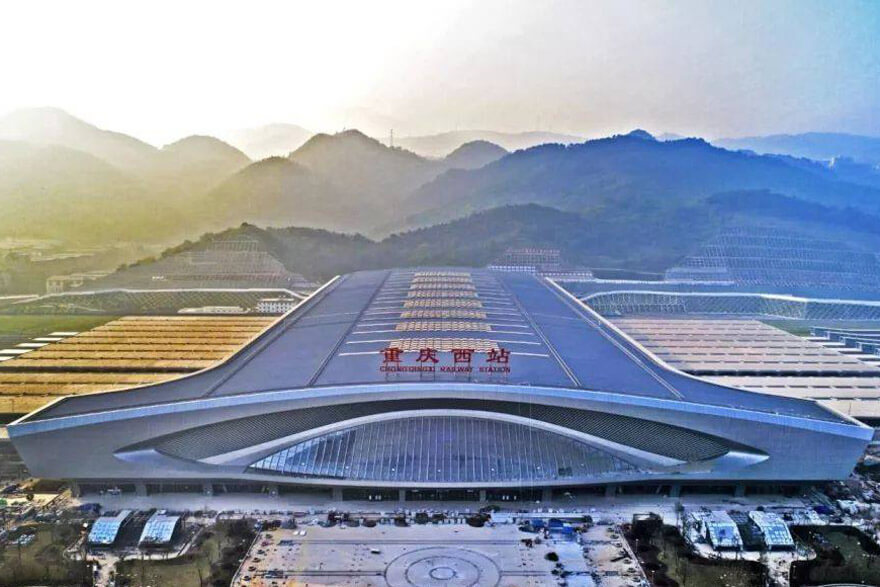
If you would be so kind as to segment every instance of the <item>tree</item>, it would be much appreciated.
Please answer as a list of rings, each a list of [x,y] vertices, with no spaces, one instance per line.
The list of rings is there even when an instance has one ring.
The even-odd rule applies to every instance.
[[[682,559],[678,562],[679,570],[678,568],[679,577],[681,580],[682,587],[687,587],[690,567],[690,563],[684,557],[676,556],[673,558],[676,560]]]
[[[209,540],[204,543],[204,553],[209,565],[216,563],[219,557],[219,546],[215,541]]]
[[[82,584],[87,584],[90,567],[87,558],[87,541],[84,529],[80,535],[79,548],[79,561],[78,563],[80,571]]]
[[[731,565],[725,569],[726,579],[725,583],[736,587],[750,584],[749,583],[749,574],[745,566],[741,565]]]

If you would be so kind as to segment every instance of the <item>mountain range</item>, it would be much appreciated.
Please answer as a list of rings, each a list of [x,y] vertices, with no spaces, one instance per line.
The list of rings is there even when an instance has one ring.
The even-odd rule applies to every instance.
[[[34,144],[66,147],[87,153],[119,169],[129,171],[142,170],[151,166],[159,155],[157,148],[131,136],[101,129],[74,117],[62,110],[54,108],[34,108],[15,111],[0,119],[0,140],[11,141],[22,141]]]
[[[190,204],[227,177],[251,163],[250,159],[237,149],[213,137],[191,136],[159,149],[125,134],[103,130],[55,109],[35,109],[14,112],[0,120],[0,205],[4,212],[0,217],[0,235],[50,237],[91,244],[121,240],[159,240],[178,237],[185,234],[191,221],[182,214],[190,211]]]
[[[208,194],[206,207],[219,211],[218,223],[211,226],[216,229],[243,221],[272,226],[306,225],[349,231],[353,230],[375,234],[396,229],[400,206],[416,189],[450,169],[474,169],[505,156],[508,152],[496,145],[479,141],[465,144],[443,159],[429,159],[398,147],[390,148],[354,129],[333,135],[317,134],[286,158],[276,157],[257,162],[234,175]]]
[[[120,133],[102,130],[54,108],[16,112],[0,120],[0,236],[52,237],[92,245],[123,240],[170,243],[245,222],[269,227],[312,227],[369,235],[378,246],[392,233],[434,225],[434,232],[407,231],[406,245],[425,248],[415,235],[449,239],[436,225],[451,222],[491,223],[480,249],[469,251],[480,258],[506,244],[525,240],[538,244],[534,232],[521,228],[530,238],[501,237],[504,221],[522,227],[532,221],[548,232],[543,241],[585,247],[578,260],[655,270],[691,245],[690,236],[707,236],[722,220],[785,223],[813,231],[820,222],[803,207],[816,206],[830,217],[880,214],[880,177],[875,166],[843,151],[829,160],[814,160],[784,153],[763,155],[750,150],[731,151],[697,138],[657,140],[644,130],[588,141],[554,134],[493,135],[499,142],[486,142],[484,133],[446,133],[421,142],[399,139],[393,148],[358,131],[312,135],[285,155],[253,160],[243,150],[210,136],[191,136],[159,148]],[[274,125],[251,135],[249,153],[267,152],[302,139],[309,132],[291,125]],[[864,243],[873,243],[864,229],[838,222],[832,231]],[[522,148],[514,140],[553,140],[546,144]],[[620,234],[633,234],[650,240],[624,239]],[[259,141],[275,135],[277,144]],[[567,233],[552,226],[573,226]],[[444,241],[437,246],[454,247],[458,244]],[[627,251],[614,251],[626,241]]]
[[[676,201],[685,204],[720,192],[765,189],[836,207],[852,207],[872,212],[880,211],[880,189],[844,180],[834,175],[834,168],[809,161],[721,149],[698,138],[659,142],[642,130],[627,134],[570,145],[545,145],[516,152],[476,170],[447,172],[415,191],[404,204],[403,212],[410,215],[410,224],[429,224],[498,205],[536,203],[583,214],[609,206],[647,205],[651,201],[667,206]]]
[[[16,111],[0,119],[0,140],[46,146],[58,146],[83,152],[103,161],[124,172],[149,180],[156,174],[171,174],[178,175],[195,166],[199,172],[210,171],[215,178],[235,171],[250,163],[250,159],[238,149],[213,137],[205,136],[193,136],[184,138],[160,149],[128,135],[101,129],[74,117],[59,109],[51,108],[36,108]]]
[[[319,282],[335,275],[361,269],[432,265],[482,266],[491,263],[512,247],[535,247],[559,249],[566,263],[594,268],[625,268],[658,274],[727,227],[776,227],[783,231],[806,231],[825,242],[846,241],[860,249],[880,249],[880,217],[849,210],[839,210],[766,191],[722,193],[687,206],[675,207],[650,206],[608,207],[587,217],[536,204],[505,206],[485,210],[454,221],[398,233],[379,239],[303,227],[262,228],[249,224],[205,235],[195,242],[178,246],[163,253],[162,259],[208,248],[226,239],[258,241],[262,250],[274,256],[289,270]],[[149,259],[122,269],[104,281],[115,287],[153,287]]]
[[[584,141],[583,137],[566,134],[538,131],[510,133],[482,130],[465,130],[426,135],[400,137],[394,138],[394,146],[401,147],[427,158],[443,159],[466,143],[490,143],[507,151],[512,151],[549,143],[569,144]],[[305,144],[315,133],[297,125],[291,124],[271,124],[258,127],[242,129],[219,134],[219,138],[235,146],[254,160],[277,156],[285,157]],[[388,139],[384,137],[379,141],[386,143]]]

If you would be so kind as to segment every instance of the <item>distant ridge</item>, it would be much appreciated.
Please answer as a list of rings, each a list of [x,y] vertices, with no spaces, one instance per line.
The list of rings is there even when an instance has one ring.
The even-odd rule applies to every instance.
[[[103,130],[56,108],[36,108],[16,111],[0,119],[0,236],[21,235],[69,239],[90,244],[137,238],[153,242],[182,235],[192,228],[192,205],[202,193],[251,162],[243,153],[216,138],[204,136],[187,137],[160,149],[125,134]]]
[[[350,202],[364,204],[363,214],[370,214],[372,208],[377,212],[387,205],[401,201],[412,191],[438,175],[445,168],[442,163],[427,159],[400,147],[391,148],[357,130],[349,130],[332,135],[322,134],[315,135],[289,156],[290,160],[306,167],[322,177],[348,196]]]
[[[317,226],[339,230],[369,231],[372,227],[390,221],[388,231],[397,229],[398,204],[414,190],[450,168],[471,169],[481,167],[504,156],[507,152],[496,145],[481,141],[463,145],[447,158],[440,160],[427,159],[405,149],[389,147],[357,130],[348,130],[334,135],[316,134],[286,158],[272,157],[253,164],[226,180],[208,195],[204,206],[215,213],[213,228],[244,221],[271,226],[297,225]]]
[[[623,136],[643,139],[652,141],[657,140],[654,136],[647,131],[640,129],[636,129],[632,131]]]
[[[443,161],[448,168],[465,169],[476,169],[499,159],[508,154],[507,150],[493,143],[481,140],[477,140],[462,145],[445,157]]]
[[[583,215],[534,204],[493,207],[453,221],[399,233],[380,239],[300,227],[262,229],[249,224],[201,238],[198,243],[185,243],[162,254],[164,259],[203,249],[205,244],[224,239],[251,238],[289,270],[318,281],[357,269],[400,267],[425,264],[482,266],[488,264],[513,246],[559,249],[565,262],[584,266],[657,273],[674,266],[715,237],[727,231],[799,234],[812,238],[849,244],[830,248],[869,252],[880,248],[880,218],[851,210],[843,211],[768,192],[720,193],[704,201],[658,209],[649,207],[609,207]],[[147,279],[161,268],[148,260],[137,264],[137,273]],[[107,283],[120,284],[125,274],[105,279]]]
[[[412,225],[428,224],[463,216],[472,212],[501,205],[534,203],[580,213],[611,206],[634,208],[665,208],[700,200],[720,192],[764,189],[835,207],[851,207],[875,214],[880,208],[880,189],[843,181],[828,172],[828,168],[811,162],[792,161],[774,156],[762,156],[718,148],[700,139],[687,139],[663,142],[645,138],[647,133],[638,132],[572,145],[544,145],[516,152],[477,170],[452,170],[420,188],[407,200],[404,212],[411,214]]]
[[[774,153],[819,160],[829,160],[840,157],[847,157],[857,162],[880,166],[880,137],[838,133],[811,132],[799,134],[784,134],[735,138],[720,138],[711,142],[727,149],[748,150],[764,154]]]
[[[415,152],[423,156],[439,158],[444,157],[465,143],[476,141],[485,141],[493,143],[509,151],[513,151],[532,147],[538,145],[550,143],[571,144],[585,141],[583,137],[565,134],[540,131],[531,131],[512,133],[482,130],[466,130],[462,131],[453,131],[430,135],[395,138],[395,144]]]
[[[155,174],[157,180],[183,187],[190,193],[200,193],[215,186],[229,176],[250,164],[251,160],[238,149],[214,137],[197,135],[193,135],[164,146],[160,151],[160,157]]]
[[[161,151],[167,154],[176,156],[182,159],[199,161],[206,160],[225,160],[240,166],[247,164],[251,161],[242,151],[223,141],[214,137],[202,135],[191,135],[162,147]]]
[[[355,205],[350,202],[322,177],[305,166],[284,157],[272,157],[255,162],[228,178],[205,196],[202,207],[212,212],[206,219],[205,228],[216,230],[245,221],[266,226],[287,226],[293,224],[309,226],[319,226],[344,230],[356,221]]]
[[[140,140],[125,134],[101,129],[75,117],[60,109],[47,107],[18,110],[0,118],[0,139],[26,142],[43,145],[56,145],[78,150],[92,155],[124,170],[142,170],[152,165],[158,154],[158,149]]]

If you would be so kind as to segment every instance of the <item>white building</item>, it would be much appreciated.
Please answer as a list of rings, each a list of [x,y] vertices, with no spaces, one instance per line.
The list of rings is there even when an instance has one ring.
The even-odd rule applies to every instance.
[[[46,286],[46,290],[48,294],[63,293],[63,292],[82,287],[87,282],[97,280],[110,274],[110,271],[105,271],[98,270],[81,273],[77,273],[66,275],[59,275],[47,277]]]
[[[182,308],[177,312],[180,314],[209,314],[213,315],[236,314],[246,314],[247,310],[239,306],[204,306],[202,307],[194,307]]]
[[[283,314],[293,309],[300,302],[293,298],[263,298],[257,302],[256,310],[258,313],[271,314]]]

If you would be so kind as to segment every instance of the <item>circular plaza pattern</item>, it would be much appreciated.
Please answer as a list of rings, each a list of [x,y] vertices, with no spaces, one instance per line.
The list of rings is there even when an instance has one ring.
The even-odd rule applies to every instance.
[[[500,582],[501,574],[496,564],[489,558],[479,553],[458,548],[430,547],[409,552],[400,556],[391,562],[386,569],[385,576],[389,587],[492,587]]]

